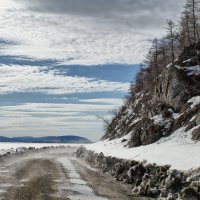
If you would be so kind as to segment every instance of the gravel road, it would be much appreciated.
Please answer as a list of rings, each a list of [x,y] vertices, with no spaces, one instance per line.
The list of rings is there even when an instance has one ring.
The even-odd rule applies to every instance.
[[[0,162],[0,200],[115,200],[129,200],[134,198],[129,194],[130,188],[127,186],[115,181],[108,175],[106,175],[99,171],[91,168],[84,163],[76,159],[73,155],[77,148],[68,148],[60,149],[56,149],[40,152],[31,153],[19,156],[13,156],[10,158]]]

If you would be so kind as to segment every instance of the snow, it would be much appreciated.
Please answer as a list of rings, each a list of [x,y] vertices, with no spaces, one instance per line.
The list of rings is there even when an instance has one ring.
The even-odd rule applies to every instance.
[[[174,119],[178,119],[181,115],[183,115],[183,113],[181,114],[179,113],[175,113],[170,107],[168,110],[172,115],[173,120]]]
[[[91,187],[87,185],[87,182],[83,180],[79,173],[78,174],[78,169],[74,166],[73,162],[73,158],[66,157],[62,157],[58,159],[57,159],[59,163],[61,163],[63,167],[67,172],[68,179],[67,184],[66,182],[64,186],[62,183],[62,187],[59,188],[61,189],[65,189],[69,191],[72,191],[74,194],[67,196],[72,200],[107,200],[109,199],[97,196]]]
[[[109,140],[100,141],[96,143],[82,145],[89,150],[99,153],[103,152],[104,156],[110,156],[124,159],[141,161],[146,160],[150,163],[156,163],[159,165],[171,165],[171,169],[187,170],[200,167],[200,142],[191,140],[191,132],[200,126],[197,126],[187,132],[185,131],[185,127],[180,128],[168,137],[164,137],[155,143],[149,145],[133,148],[124,147],[127,143],[127,141],[122,143],[122,139],[130,140],[131,134],[122,137],[114,140],[109,141]],[[78,144],[54,144],[20,143],[0,143],[0,156],[8,152],[14,152],[18,149],[24,147],[28,148],[31,147],[39,148],[52,146],[56,147],[63,146],[69,146],[74,147],[81,146]],[[194,107],[198,99],[200,102],[200,97],[190,100],[194,103]]]
[[[187,67],[186,69],[188,76],[193,76],[193,75],[197,76],[200,75],[200,66],[198,65],[196,66]]]
[[[175,67],[180,70],[185,70],[186,71],[188,76],[199,76],[200,74],[200,65],[185,67],[181,67],[177,65]]]
[[[184,114],[182,113],[183,114],[176,113],[172,113],[172,117],[175,119],[177,119]]]
[[[3,155],[9,152],[11,153],[15,153],[15,150],[10,147],[10,149],[1,149],[1,145],[0,148],[0,155]]]
[[[154,119],[154,124],[156,125],[163,126],[167,126],[169,124],[169,120],[168,119],[164,119],[162,115],[162,114],[158,115],[157,115],[151,118],[153,121]]]
[[[166,66],[168,68],[170,68],[172,65],[172,63],[171,63]]]
[[[98,143],[84,145],[87,149],[98,153],[102,152],[106,156],[110,156],[124,159],[141,161],[146,160],[150,163],[156,163],[159,165],[171,165],[171,169],[186,170],[192,169],[200,167],[200,142],[194,141],[191,138],[191,134],[194,129],[199,128],[197,126],[185,133],[185,127],[180,128],[168,137],[161,138],[160,140],[155,143],[149,145],[133,148],[123,147],[127,142],[121,143],[122,139],[126,139],[130,138],[130,134],[124,137],[117,139],[111,141],[107,140],[96,142]]]
[[[192,61],[192,58],[189,59],[182,62],[183,63],[187,63]]]
[[[200,96],[198,96],[191,98],[188,102],[188,103],[192,103],[193,104],[189,107],[192,109],[198,105],[200,104]]]
[[[67,144],[51,143],[6,143],[0,142],[0,155],[3,155],[9,152],[11,153],[15,153],[17,151],[15,150],[23,151],[23,148],[26,148],[33,147],[37,149],[39,149],[45,147],[59,147],[63,146],[68,147],[66,146],[76,147],[81,145],[77,144]]]
[[[133,125],[140,121],[141,119],[142,118],[137,118],[130,124]]]

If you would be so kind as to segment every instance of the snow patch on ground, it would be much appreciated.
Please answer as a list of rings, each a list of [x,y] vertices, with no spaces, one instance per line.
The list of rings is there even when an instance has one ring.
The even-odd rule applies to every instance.
[[[125,147],[125,143],[121,143],[123,139],[129,139],[131,135],[130,135],[117,139],[111,141],[107,140],[96,142],[98,143],[83,145],[88,149],[100,154],[102,151],[105,156],[110,156],[124,159],[141,161],[146,160],[150,163],[156,163],[159,165],[171,165],[171,169],[187,170],[200,167],[200,142],[196,142],[191,139],[191,132],[199,126],[197,126],[187,132],[185,131],[185,127],[180,128],[171,135],[169,137],[165,137],[156,142],[156,143],[145,146],[135,147],[137,148],[131,148]]]
[[[32,147],[38,149],[45,147],[69,147],[67,146],[76,147],[81,145],[79,144],[64,144],[54,143],[56,144],[52,143],[6,143],[0,142],[0,155],[3,155],[9,152],[10,153],[15,153],[17,151],[23,152],[24,150],[24,148],[28,148]]]
[[[191,98],[188,102],[188,103],[192,103],[191,107],[190,105],[191,109],[192,109],[198,105],[200,104],[200,96],[198,96]]]

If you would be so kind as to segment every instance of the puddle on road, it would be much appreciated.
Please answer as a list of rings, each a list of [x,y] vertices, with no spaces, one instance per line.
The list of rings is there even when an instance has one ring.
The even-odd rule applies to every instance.
[[[95,194],[93,190],[93,189],[88,186],[86,181],[82,180],[79,174],[77,169],[74,166],[68,157],[62,157],[64,158],[59,158],[58,161],[62,164],[63,168],[67,171],[69,179],[66,185],[63,185],[59,188],[62,190],[67,190],[71,193],[73,193],[68,196],[71,200],[109,200],[106,198],[100,197]]]

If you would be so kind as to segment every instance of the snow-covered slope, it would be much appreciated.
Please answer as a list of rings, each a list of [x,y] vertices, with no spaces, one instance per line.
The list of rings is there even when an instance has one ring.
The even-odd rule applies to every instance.
[[[192,168],[198,168],[200,165],[200,141],[195,141],[191,139],[191,135],[192,131],[199,127],[195,127],[187,132],[185,130],[185,126],[176,131],[168,137],[162,138],[158,141],[154,143],[149,145],[132,148],[124,147],[127,145],[127,141],[123,142],[121,141],[130,139],[130,135],[127,135],[121,138],[109,141],[109,140],[100,141],[96,143],[92,144],[85,145],[86,148],[93,151],[97,153],[103,152],[104,155],[131,160],[135,160],[139,161],[146,160],[150,163],[156,163],[160,165],[171,165],[171,168],[175,169],[184,170],[188,170]]]

